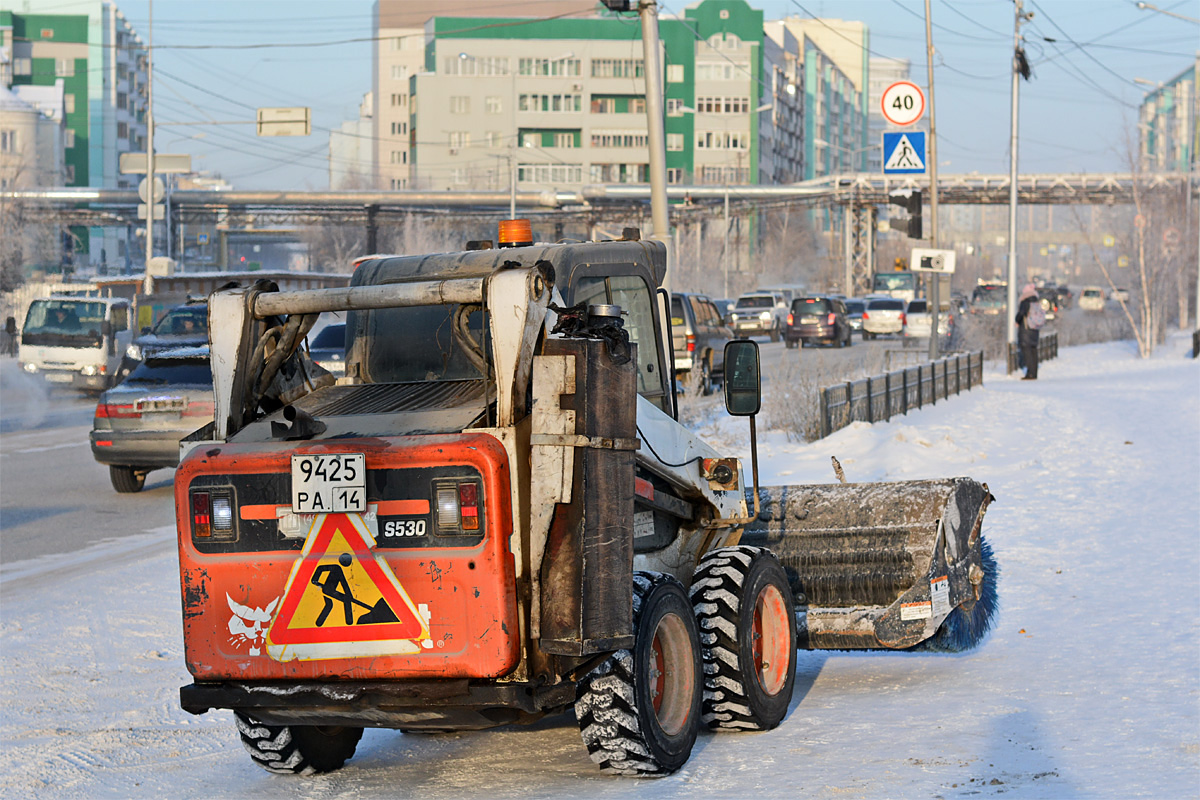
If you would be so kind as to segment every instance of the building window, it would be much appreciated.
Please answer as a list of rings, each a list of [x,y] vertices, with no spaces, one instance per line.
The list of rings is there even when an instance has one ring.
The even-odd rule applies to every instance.
[[[582,96],[577,94],[520,94],[518,106],[520,111],[529,112],[580,112],[582,104]]]
[[[399,64],[393,64],[390,71],[392,80],[402,80],[407,79],[409,70],[407,65]]]
[[[669,151],[684,151],[684,135],[680,133],[668,133],[666,136],[666,149]]]
[[[390,185],[392,190],[398,190],[407,188],[407,180],[402,178],[392,178],[390,181]]]
[[[518,166],[518,181],[541,183],[580,183],[582,179],[582,166],[577,164],[523,164]]]
[[[724,62],[718,63],[697,63],[696,68],[696,81],[718,81],[745,80],[749,74],[748,67],[744,64]]]
[[[456,167],[451,169],[451,183],[458,185],[468,184],[470,179],[470,173],[469,169]]]
[[[117,135],[118,139],[126,139],[128,136],[128,124],[122,121],[117,123]]]
[[[32,74],[32,63],[30,58],[19,58],[21,57],[13,59],[13,74],[17,76],[27,76]]]
[[[666,110],[667,116],[678,117],[682,116],[685,113],[683,109],[685,105],[683,100],[679,98],[666,98]]]
[[[56,77],[73,77],[75,74],[75,62],[74,58],[57,58],[55,61],[55,71]]]
[[[68,127],[65,131],[64,147],[68,149],[75,146],[76,131]]]
[[[407,135],[407,122],[391,122],[391,134],[395,136],[400,136]]]
[[[448,137],[448,146],[453,149],[462,148],[470,147],[470,131],[450,131]]]
[[[698,131],[696,135],[696,149],[746,150],[749,138],[748,131]]]
[[[644,131],[614,131],[594,130],[591,134],[591,147],[646,147],[648,143],[648,134]]]
[[[390,153],[390,164],[399,164],[406,163],[405,161],[406,151],[392,150]]]
[[[449,98],[450,104],[450,114],[470,114],[470,96],[452,96]]]
[[[521,134],[520,139],[520,146],[527,148],[537,148],[541,146],[541,134],[536,132],[526,132]]]
[[[698,97],[696,103],[696,109],[698,113],[719,114],[744,114],[749,112],[749,97]]]
[[[615,113],[616,109],[616,99],[612,97],[593,97],[591,101],[591,113]]]
[[[401,93],[393,93],[391,96],[391,107],[406,107],[408,103],[408,95]]]
[[[644,183],[648,181],[648,165],[632,163],[612,163],[610,164],[592,164],[590,168],[590,181],[600,183]]]
[[[40,38],[46,40],[54,38],[54,30],[49,28],[40,29]]]
[[[485,112],[489,114],[498,114],[502,113],[502,101],[500,96],[487,96],[485,99]]]
[[[11,153],[15,152],[17,148],[17,132],[14,130],[0,130],[0,152]]]
[[[501,134],[497,131],[487,131],[484,136],[485,138],[485,143],[487,147],[492,148],[499,147],[501,142]]]
[[[554,135],[554,147],[559,148],[574,148],[576,145],[576,134],[573,132],[556,132]]]
[[[668,184],[677,185],[683,182],[683,168],[667,168],[667,180]]]
[[[489,56],[476,59],[478,70],[478,74],[482,76],[504,76],[510,74],[510,62],[507,56]]]
[[[671,64],[667,66],[667,83],[680,83],[685,81],[684,65],[680,64]]]
[[[128,108],[128,95],[123,92],[117,92],[116,104],[117,108],[123,110]]]
[[[66,182],[70,184],[74,183],[76,174],[75,170],[75,166],[68,164],[65,168],[65,172]]]
[[[575,58],[556,59],[552,58],[523,58],[519,59],[518,69],[521,76],[580,76],[580,60]]]
[[[643,59],[622,59],[600,58],[591,60],[591,77],[643,78],[644,64]]]

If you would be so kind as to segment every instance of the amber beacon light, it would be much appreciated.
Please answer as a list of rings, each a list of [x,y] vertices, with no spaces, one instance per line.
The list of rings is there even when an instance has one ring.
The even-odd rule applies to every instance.
[[[528,219],[512,219],[499,221],[498,242],[500,248],[532,245],[532,235],[531,224]]]

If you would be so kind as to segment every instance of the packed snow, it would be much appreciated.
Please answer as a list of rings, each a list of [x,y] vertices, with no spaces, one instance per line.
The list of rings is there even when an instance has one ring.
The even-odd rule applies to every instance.
[[[946,798],[977,797],[1065,798],[1198,797],[1200,781],[1200,361],[1189,359],[1189,339],[1175,335],[1148,360],[1139,359],[1132,341],[1065,348],[1029,382],[988,365],[984,386],[885,424],[855,424],[817,443],[801,444],[773,431],[762,434],[759,451],[763,484],[833,482],[830,456],[837,456],[851,482],[966,476],[988,483],[996,498],[983,527],[1001,565],[1000,610],[995,630],[981,646],[964,654],[801,652],[793,706],[781,727],[766,733],[702,733],[689,763],[674,776],[655,780],[604,777],[591,764],[570,713],[528,727],[420,736],[368,729],[354,758],[340,772],[308,778],[268,775],[242,750],[229,711],[192,717],[178,708],[178,687],[191,681],[183,662],[176,555],[170,526],[113,541],[71,556],[16,562],[0,572],[0,796],[8,798],[293,798],[626,797]],[[706,437],[749,458],[745,420],[721,419],[705,426]]]

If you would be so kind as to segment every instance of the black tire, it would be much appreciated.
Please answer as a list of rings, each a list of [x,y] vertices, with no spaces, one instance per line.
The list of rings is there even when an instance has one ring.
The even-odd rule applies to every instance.
[[[781,332],[777,322],[773,326],[769,332],[769,337],[771,342],[778,342],[781,337]]]
[[[736,546],[721,548],[706,554],[696,568],[690,592],[699,623],[705,679],[702,721],[713,729],[770,730],[779,725],[789,709],[795,682],[797,637],[794,601],[787,576],[774,554],[764,548]]]
[[[131,466],[109,465],[110,480],[114,489],[119,493],[137,493],[143,489],[148,470],[139,470]]]
[[[575,710],[581,734],[592,760],[606,773],[650,777],[667,775],[681,768],[689,759],[700,725],[702,686],[702,667],[696,619],[684,588],[673,576],[654,572],[633,573],[633,620],[635,640],[633,649],[616,651],[577,684]]]
[[[699,394],[702,396],[710,396],[713,392],[713,386],[711,364],[711,356],[706,355],[701,362],[699,384]]]
[[[793,339],[789,338],[785,338],[785,345],[787,349],[795,349],[800,341]]]
[[[363,732],[362,727],[328,726],[282,726],[265,724],[242,712],[235,711],[236,724],[243,745],[257,764],[267,771],[278,774],[311,775],[340,769],[348,759],[352,757]]]
[[[851,347],[853,342],[853,330],[848,330],[846,334],[844,347]]]

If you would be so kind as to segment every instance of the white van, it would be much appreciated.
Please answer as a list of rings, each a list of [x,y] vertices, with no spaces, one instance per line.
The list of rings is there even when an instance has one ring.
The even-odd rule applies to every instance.
[[[132,339],[129,300],[122,298],[106,298],[69,295],[52,295],[32,301],[26,316],[20,339],[19,363],[25,373],[40,376],[50,384],[100,391],[112,386],[125,351]]]

